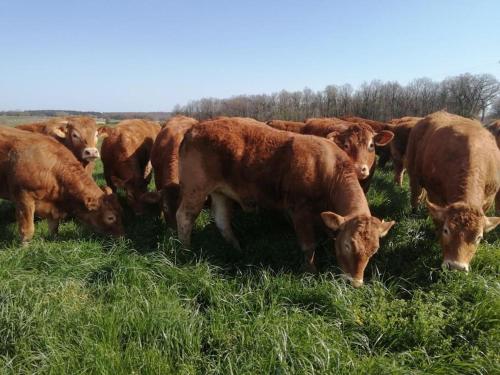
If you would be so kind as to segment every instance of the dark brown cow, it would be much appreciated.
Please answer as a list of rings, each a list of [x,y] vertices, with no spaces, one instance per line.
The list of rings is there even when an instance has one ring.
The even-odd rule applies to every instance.
[[[394,119],[389,122],[395,126],[392,129],[394,135],[394,139],[390,144],[391,158],[393,162],[394,174],[394,180],[397,185],[402,186],[403,178],[405,167],[404,167],[406,151],[408,140],[411,130],[416,124],[416,123],[422,119],[421,117],[405,117],[398,119]]]
[[[500,222],[500,217],[486,217],[484,213],[492,204],[496,196],[498,210],[500,182],[500,152],[492,136],[479,122],[440,111],[428,116],[416,124],[410,134],[407,151],[407,166],[410,179],[412,208],[416,208],[423,189],[427,192],[429,211],[438,229],[444,258],[443,265],[453,268],[467,271],[471,260],[484,233],[494,229]]]
[[[373,120],[363,118],[354,116],[346,116],[339,118],[352,123],[360,124],[364,124],[369,126],[377,133],[385,130],[392,131],[392,126],[389,124]],[[389,161],[391,157],[390,148],[389,144],[384,145],[386,146],[377,147],[377,155],[379,156],[378,161],[378,165],[383,168],[388,161]]]
[[[20,125],[15,128],[19,129],[44,134],[53,137],[66,146],[84,166],[87,173],[92,174],[94,166],[94,161],[100,157],[97,147],[98,135],[96,123],[94,119],[86,116],[80,117],[71,117],[58,118],[50,119],[45,121],[28,124]]]
[[[158,135],[151,151],[151,161],[154,171],[155,184],[157,191],[161,192],[162,200],[162,210],[166,221],[172,228],[176,228],[176,223],[175,216],[179,202],[179,180],[178,163],[179,147],[183,139],[186,132],[199,121],[185,116],[175,116],[167,122]]]
[[[159,199],[156,193],[147,193],[147,187],[152,176],[152,169],[150,161],[150,156],[154,141],[160,130],[160,125],[153,121],[134,119],[121,121],[116,127],[99,127],[99,133],[105,136],[101,148],[101,156],[104,168],[104,175],[108,184],[115,193],[118,187],[126,190],[127,201],[129,205],[137,215],[144,214],[144,203],[156,203]]]
[[[101,190],[70,151],[52,138],[8,127],[0,127],[0,198],[9,200],[15,203],[17,220],[21,241],[25,244],[32,239],[34,231],[34,215],[48,219],[50,233],[57,233],[59,222],[69,214],[92,227],[95,231],[113,235],[123,235],[123,229],[121,219],[121,210],[115,195],[111,193],[109,188],[105,191]]]
[[[376,133],[370,126],[362,123],[356,124],[333,118],[320,118],[316,119],[308,119],[305,125],[300,133],[322,136],[335,142],[341,149],[345,151],[354,163],[357,175],[365,193],[368,189],[376,167],[375,150],[375,146],[382,147],[388,144],[394,136],[392,132],[385,130]]]
[[[182,200],[176,215],[180,240],[189,247],[193,224],[203,206],[207,196],[211,197],[212,210],[216,224],[224,238],[238,249],[240,244],[232,232],[230,220],[232,201],[238,202],[243,209],[257,206],[288,211],[291,215],[300,245],[306,256],[306,267],[311,271],[315,271],[314,253],[316,245],[314,223],[321,221],[330,229],[339,232],[335,245],[337,259],[346,277],[356,286],[362,285],[364,270],[370,258],[379,248],[379,238],[385,236],[394,223],[381,221],[371,215],[366,199],[358,181],[352,162],[342,150],[334,143],[319,137],[301,135],[290,132],[277,131],[265,125],[240,119],[227,118],[204,122],[192,127],[186,134],[180,149],[179,169]]]
[[[494,136],[496,140],[497,145],[500,149],[500,120],[496,120],[489,124],[488,124],[487,128]]]
[[[271,120],[266,122],[266,124],[276,129],[285,131],[289,131],[297,133],[301,133],[303,127],[304,127],[305,123],[303,122],[290,121],[280,120]]]

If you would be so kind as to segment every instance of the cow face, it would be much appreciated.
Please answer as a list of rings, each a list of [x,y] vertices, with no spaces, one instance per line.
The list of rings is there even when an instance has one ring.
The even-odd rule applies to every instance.
[[[354,163],[357,176],[360,181],[368,178],[372,167],[375,161],[375,146],[382,146],[386,145],[393,139],[394,135],[392,132],[386,130],[376,133],[367,125],[353,124],[338,127],[340,128],[328,134],[326,138],[335,142],[339,147],[343,149]]]
[[[80,215],[81,219],[94,230],[99,233],[106,234],[118,237],[124,235],[124,230],[121,217],[122,213],[122,210],[116,195],[112,193],[111,189],[107,187],[103,189],[105,193],[97,200],[90,200],[84,204],[86,204],[87,211]]]
[[[142,215],[144,212],[145,204],[158,204],[160,200],[160,193],[156,192],[147,192],[148,179],[143,179],[131,178],[127,180],[123,180],[115,176],[112,176],[111,179],[114,185],[118,188],[124,189],[126,193],[127,204],[130,206],[136,215]]]
[[[462,270],[467,272],[470,267],[469,265],[484,234],[494,229],[500,222],[500,217],[486,217],[481,209],[475,208],[461,202],[452,204],[446,207],[441,207],[430,202],[427,202],[428,209],[436,225],[443,253],[443,266],[452,269]]]
[[[89,162],[93,161],[99,158],[100,154],[97,148],[98,134],[96,123],[93,119],[85,117],[69,118],[66,128],[65,144],[74,154],[79,160]]]
[[[387,222],[381,221],[377,218],[368,215],[354,217],[349,219],[336,214],[332,212],[322,212],[321,216],[326,226],[330,229],[338,232],[335,242],[335,254],[343,272],[343,276],[352,283],[353,287],[359,287],[363,285],[363,278],[364,272],[369,260],[377,251],[379,247],[379,239],[387,234],[395,223],[394,221]]]

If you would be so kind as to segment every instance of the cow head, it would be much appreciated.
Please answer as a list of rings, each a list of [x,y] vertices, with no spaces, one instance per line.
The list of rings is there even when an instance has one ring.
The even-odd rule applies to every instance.
[[[108,187],[103,188],[104,194],[97,199],[90,199],[85,202],[86,210],[79,216],[82,221],[88,225],[98,233],[107,234],[118,237],[124,235],[124,230],[121,217],[122,213],[122,210],[116,195],[112,193],[111,189]]]
[[[124,189],[126,193],[127,204],[130,206],[136,215],[140,215],[144,213],[145,204],[158,204],[160,200],[161,196],[159,192],[148,192],[147,190],[148,180],[139,178],[131,178],[127,180],[123,180],[116,176],[112,176],[111,179],[114,185],[118,188]]]
[[[379,247],[379,239],[385,236],[396,222],[394,221],[387,222],[381,221],[375,217],[364,215],[347,218],[331,212],[324,212],[320,214],[324,223],[329,229],[338,232],[335,242],[335,254],[343,272],[343,276],[352,283],[353,287],[359,287],[363,285],[363,278],[364,272],[369,260],[377,251]]]
[[[443,266],[468,272],[470,263],[484,234],[494,229],[500,222],[500,217],[486,217],[481,209],[472,207],[462,202],[454,203],[445,207],[441,207],[428,201],[427,202],[429,212],[433,219],[439,232],[440,242],[443,253]]]
[[[99,158],[100,154],[97,148],[98,134],[96,123],[94,119],[87,117],[75,117],[71,118],[68,118],[64,136],[65,138],[64,142],[77,158],[79,160],[89,162],[93,161]]]
[[[326,138],[333,141],[346,152],[355,165],[356,173],[359,180],[363,180],[369,177],[370,171],[375,161],[375,146],[385,146],[393,139],[394,135],[391,131],[384,130],[376,133],[367,125],[359,124],[339,124],[337,129],[328,134]]]

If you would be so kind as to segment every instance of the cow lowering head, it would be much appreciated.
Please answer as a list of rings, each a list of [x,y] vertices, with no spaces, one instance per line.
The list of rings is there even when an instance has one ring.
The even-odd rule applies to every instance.
[[[107,234],[118,237],[124,235],[124,230],[121,217],[122,213],[122,209],[116,195],[112,193],[111,189],[108,187],[103,188],[104,193],[99,199],[89,199],[86,203],[85,201],[86,210],[79,215],[79,218],[98,233]]]
[[[66,119],[67,122],[64,134],[60,134],[59,136],[63,135],[65,139],[64,140],[65,145],[71,150],[78,160],[89,162],[93,161],[99,158],[100,154],[97,148],[98,134],[97,128],[95,120],[89,117],[74,117]]]
[[[385,130],[375,133],[369,125],[359,124],[339,124],[337,129],[328,134],[326,138],[332,140],[342,149],[346,152],[355,165],[357,176],[359,180],[363,180],[369,177],[371,169],[375,161],[375,146],[386,146],[393,138],[395,133]]]
[[[124,189],[126,193],[127,204],[130,206],[136,215],[142,215],[144,212],[145,204],[158,204],[162,195],[158,192],[148,192],[147,189],[149,179],[145,178],[131,178],[127,180],[123,180],[113,175],[111,178],[114,185],[118,188]]]
[[[472,207],[463,202],[452,203],[444,208],[427,201],[429,212],[435,223],[439,232],[440,242],[443,253],[443,266],[464,271],[468,271],[470,267],[469,264],[472,259],[483,236],[483,234],[492,230],[500,223],[500,217],[486,217],[481,209]]]
[[[396,222],[394,221],[387,222],[381,221],[376,217],[365,215],[361,215],[350,218],[347,218],[331,212],[322,212],[321,216],[324,223],[328,228],[334,231],[338,231],[335,242],[335,255],[343,272],[343,276],[352,283],[353,287],[359,287],[363,285],[363,278],[364,272],[369,260],[377,251],[379,247],[379,239],[385,236]]]

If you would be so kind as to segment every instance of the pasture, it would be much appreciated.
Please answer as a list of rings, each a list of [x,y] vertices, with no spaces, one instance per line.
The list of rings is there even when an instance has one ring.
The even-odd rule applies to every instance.
[[[326,374],[487,374],[500,373],[500,233],[498,229],[487,235],[472,263],[471,273],[443,271],[439,268],[442,258],[431,221],[422,207],[415,216],[410,213],[407,179],[402,190],[393,184],[391,169],[378,169],[368,196],[372,212],[379,217],[398,221],[368,265],[363,289],[354,289],[340,278],[335,258],[331,255],[332,241],[324,237],[319,249],[320,274],[308,275],[300,272],[303,258],[288,220],[278,213],[236,214],[234,226],[244,250],[239,253],[224,242],[206,211],[198,218],[191,251],[183,248],[154,211],[136,219],[129,211],[125,210],[126,240],[114,240],[97,236],[71,220],[63,223],[58,238],[49,238],[46,221],[37,221],[35,238],[29,246],[21,248],[17,239],[13,204],[0,201],[0,365],[2,374],[65,374],[88,373],[111,374]],[[96,174],[99,184],[103,185],[102,167],[99,163]]]

